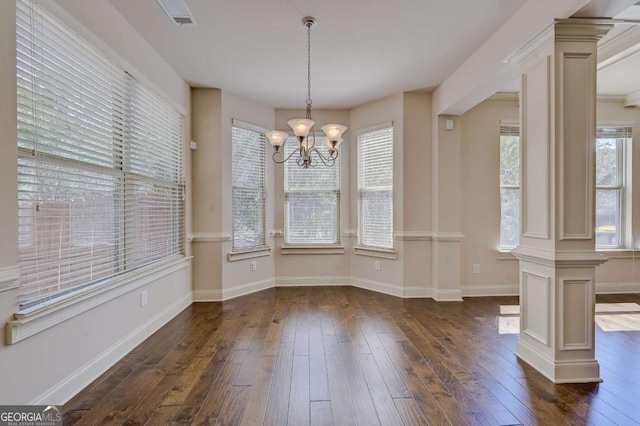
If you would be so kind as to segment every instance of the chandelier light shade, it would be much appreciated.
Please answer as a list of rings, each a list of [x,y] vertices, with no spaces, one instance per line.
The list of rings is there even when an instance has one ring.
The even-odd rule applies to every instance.
[[[283,145],[289,135],[285,132],[276,130],[271,130],[266,133],[266,136],[276,151]]]
[[[305,168],[314,167],[319,164],[318,160],[327,166],[334,166],[338,155],[338,148],[343,141],[342,135],[348,128],[341,124],[327,124],[321,127],[326,136],[320,139],[326,148],[328,154],[323,154],[316,146],[316,138],[314,130],[315,121],[311,117],[312,102],[311,97],[311,29],[315,27],[318,22],[312,17],[305,17],[302,21],[303,25],[307,30],[307,77],[308,83],[307,87],[306,114],[305,118],[295,118],[287,121],[298,141],[298,149],[294,150],[289,156],[285,157],[284,150],[279,149],[284,145],[289,134],[282,131],[274,130],[267,132],[266,136],[274,149],[273,161],[280,164],[294,159],[299,166]]]

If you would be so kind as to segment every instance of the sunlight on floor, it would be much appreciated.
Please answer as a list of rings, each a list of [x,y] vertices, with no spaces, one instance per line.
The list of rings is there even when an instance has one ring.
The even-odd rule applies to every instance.
[[[596,312],[596,316],[595,320],[597,325],[601,330],[606,332],[621,331],[640,331],[640,305],[636,303],[597,303],[595,308]],[[520,330],[520,305],[501,305],[498,320],[498,334],[518,334]]]

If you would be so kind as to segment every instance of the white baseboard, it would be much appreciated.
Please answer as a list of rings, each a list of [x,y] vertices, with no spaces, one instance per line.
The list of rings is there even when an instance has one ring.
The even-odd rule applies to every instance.
[[[51,404],[62,405],[68,401],[140,344],[186,308],[192,304],[192,293],[187,293],[182,297],[145,323],[140,326],[87,364],[81,367],[74,373],[61,382],[32,401],[30,405],[47,405]]]
[[[498,296],[519,296],[519,285],[515,284],[516,285],[482,285],[476,286],[472,285],[468,286],[462,286],[461,289],[463,297],[475,297]]]
[[[224,301],[274,287],[276,279],[271,278],[263,280],[252,282],[218,290],[193,290],[193,302],[217,302]]]
[[[463,297],[519,296],[519,285],[476,285],[463,286],[459,289],[435,289],[431,287],[406,287],[362,278],[335,276],[323,276],[317,277],[307,276],[305,277],[278,277],[237,286],[221,290],[197,290],[193,292],[193,302],[201,302],[222,301],[274,287],[334,286],[352,286],[403,298],[432,298],[437,301],[461,301]],[[596,294],[611,294],[640,293],[640,283],[632,282],[624,282],[620,283],[596,283]]]
[[[271,288],[275,286],[275,278],[264,279],[266,280],[257,281],[229,288],[223,288],[222,293],[223,301],[257,292]]]
[[[403,287],[403,298],[432,298],[432,287]]]
[[[293,287],[316,286],[350,286],[350,277],[332,276],[322,276],[318,277],[308,276],[306,277],[277,277],[275,280],[276,287]]]
[[[459,289],[440,289],[432,288],[432,298],[439,302],[454,302],[463,301],[462,296],[462,291]]]
[[[398,297],[403,297],[403,287],[397,285],[381,282],[359,278],[351,277],[350,284],[355,287],[375,291],[381,293]]]
[[[222,301],[222,290],[193,290],[193,302],[217,302]]]
[[[596,294],[612,294],[635,293],[640,293],[640,282],[621,282],[619,283],[596,283]]]

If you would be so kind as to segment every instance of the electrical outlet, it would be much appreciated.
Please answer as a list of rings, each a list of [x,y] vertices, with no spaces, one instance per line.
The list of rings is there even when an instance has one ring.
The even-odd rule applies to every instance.
[[[381,262],[379,261],[374,261],[374,267],[375,271],[380,271],[381,269]]]
[[[479,274],[480,272],[480,264],[473,264],[473,274]]]
[[[142,307],[148,304],[148,290],[145,289],[140,292],[140,306]]]
[[[256,261],[251,261],[250,264],[250,271],[253,272],[257,270],[257,265]]]

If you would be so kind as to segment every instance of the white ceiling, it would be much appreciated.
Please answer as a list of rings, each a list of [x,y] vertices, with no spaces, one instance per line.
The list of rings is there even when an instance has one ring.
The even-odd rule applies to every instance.
[[[300,22],[304,16],[311,15],[318,19],[318,26],[312,30],[312,96],[315,108],[348,108],[403,91],[433,89],[446,79],[460,64],[524,4],[526,0],[193,0],[186,1],[199,25],[194,27],[179,27],[172,24],[155,0],[109,0],[120,12],[190,85],[221,88],[237,95],[277,108],[303,108],[306,97],[306,31]]]

